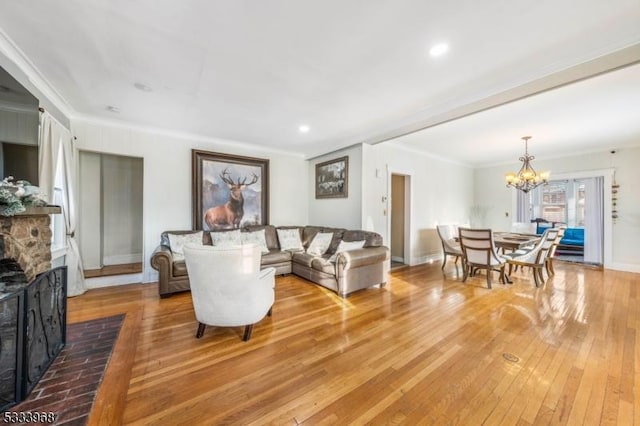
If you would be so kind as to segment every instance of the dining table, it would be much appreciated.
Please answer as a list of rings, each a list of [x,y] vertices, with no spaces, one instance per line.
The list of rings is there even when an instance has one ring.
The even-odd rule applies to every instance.
[[[494,245],[498,248],[503,250],[512,251],[520,249],[527,246],[535,245],[540,240],[540,236],[533,234],[506,232],[494,232],[493,237]]]

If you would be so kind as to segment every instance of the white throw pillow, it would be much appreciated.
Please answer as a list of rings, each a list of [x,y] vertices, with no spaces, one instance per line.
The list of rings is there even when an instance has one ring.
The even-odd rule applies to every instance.
[[[218,247],[227,247],[238,246],[242,244],[241,235],[241,230],[232,230],[234,231],[220,232],[210,232],[211,239],[212,241],[212,245]]]
[[[185,244],[192,243],[202,245],[203,231],[199,231],[194,233],[182,234],[168,234],[170,244],[170,248],[172,252],[174,261],[179,261],[184,260],[184,254],[183,249]]]
[[[307,254],[319,256],[323,255],[328,249],[332,241],[333,233],[324,233],[318,232],[314,237],[311,243],[307,249]]]
[[[336,253],[332,255],[329,259],[330,262],[335,262],[337,257],[337,253],[344,252],[363,248],[366,241],[362,240],[363,241],[356,241],[350,242],[340,241]]]
[[[278,238],[281,250],[282,251],[304,251],[304,249],[300,237],[299,229],[295,228],[296,229],[277,229]]]
[[[244,232],[240,233],[241,239],[242,244],[255,244],[259,246],[263,255],[269,253],[269,250],[266,242],[265,231],[266,230],[262,229],[257,231],[251,232]]]

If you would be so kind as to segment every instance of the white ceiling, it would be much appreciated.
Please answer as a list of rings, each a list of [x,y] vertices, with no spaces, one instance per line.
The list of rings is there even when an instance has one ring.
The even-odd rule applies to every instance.
[[[301,154],[310,157],[361,142],[377,142],[436,121],[446,113],[620,50],[640,44],[640,0],[542,0],[534,2],[494,0],[478,1],[288,0],[240,1],[204,0],[51,0],[43,1],[2,2],[0,28],[26,56],[37,71],[65,99],[71,116],[112,120],[214,138],[224,138]],[[522,152],[521,135],[533,134],[531,149],[538,157],[599,148],[614,140],[616,144],[640,144],[640,68],[636,65],[406,136],[395,143],[475,166],[511,159]],[[430,58],[428,49],[441,40],[451,45],[444,57]],[[306,135],[297,131],[300,124],[311,126]],[[153,89],[148,92],[133,87],[137,82]],[[109,105],[119,108],[119,114],[106,110]]]

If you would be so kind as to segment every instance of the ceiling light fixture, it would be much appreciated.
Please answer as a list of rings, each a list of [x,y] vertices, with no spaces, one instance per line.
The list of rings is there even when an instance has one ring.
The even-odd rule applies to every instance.
[[[310,128],[308,125],[300,125],[299,128],[298,128],[301,133],[305,133],[309,132]]]
[[[431,47],[429,51],[429,53],[432,57],[436,57],[440,56],[444,54],[449,50],[449,46],[445,43],[440,43]]]
[[[551,172],[547,171],[537,174],[530,163],[535,157],[528,154],[528,142],[531,136],[526,136],[521,138],[525,141],[525,155],[518,159],[524,163],[517,174],[511,172],[506,174],[507,187],[511,186],[524,192],[527,193],[531,190],[543,184],[547,185],[550,173]]]

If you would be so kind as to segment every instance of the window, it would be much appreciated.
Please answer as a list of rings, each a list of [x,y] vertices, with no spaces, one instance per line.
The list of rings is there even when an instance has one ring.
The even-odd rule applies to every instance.
[[[580,227],[584,226],[585,202],[585,183],[579,180],[572,180],[570,181],[552,181],[547,185],[539,187],[531,200],[534,217],[542,218],[552,223],[563,223],[570,227]]]
[[[567,203],[566,184],[563,182],[552,182],[543,187],[542,193],[541,216],[544,219],[550,222],[558,222],[567,223]]]

